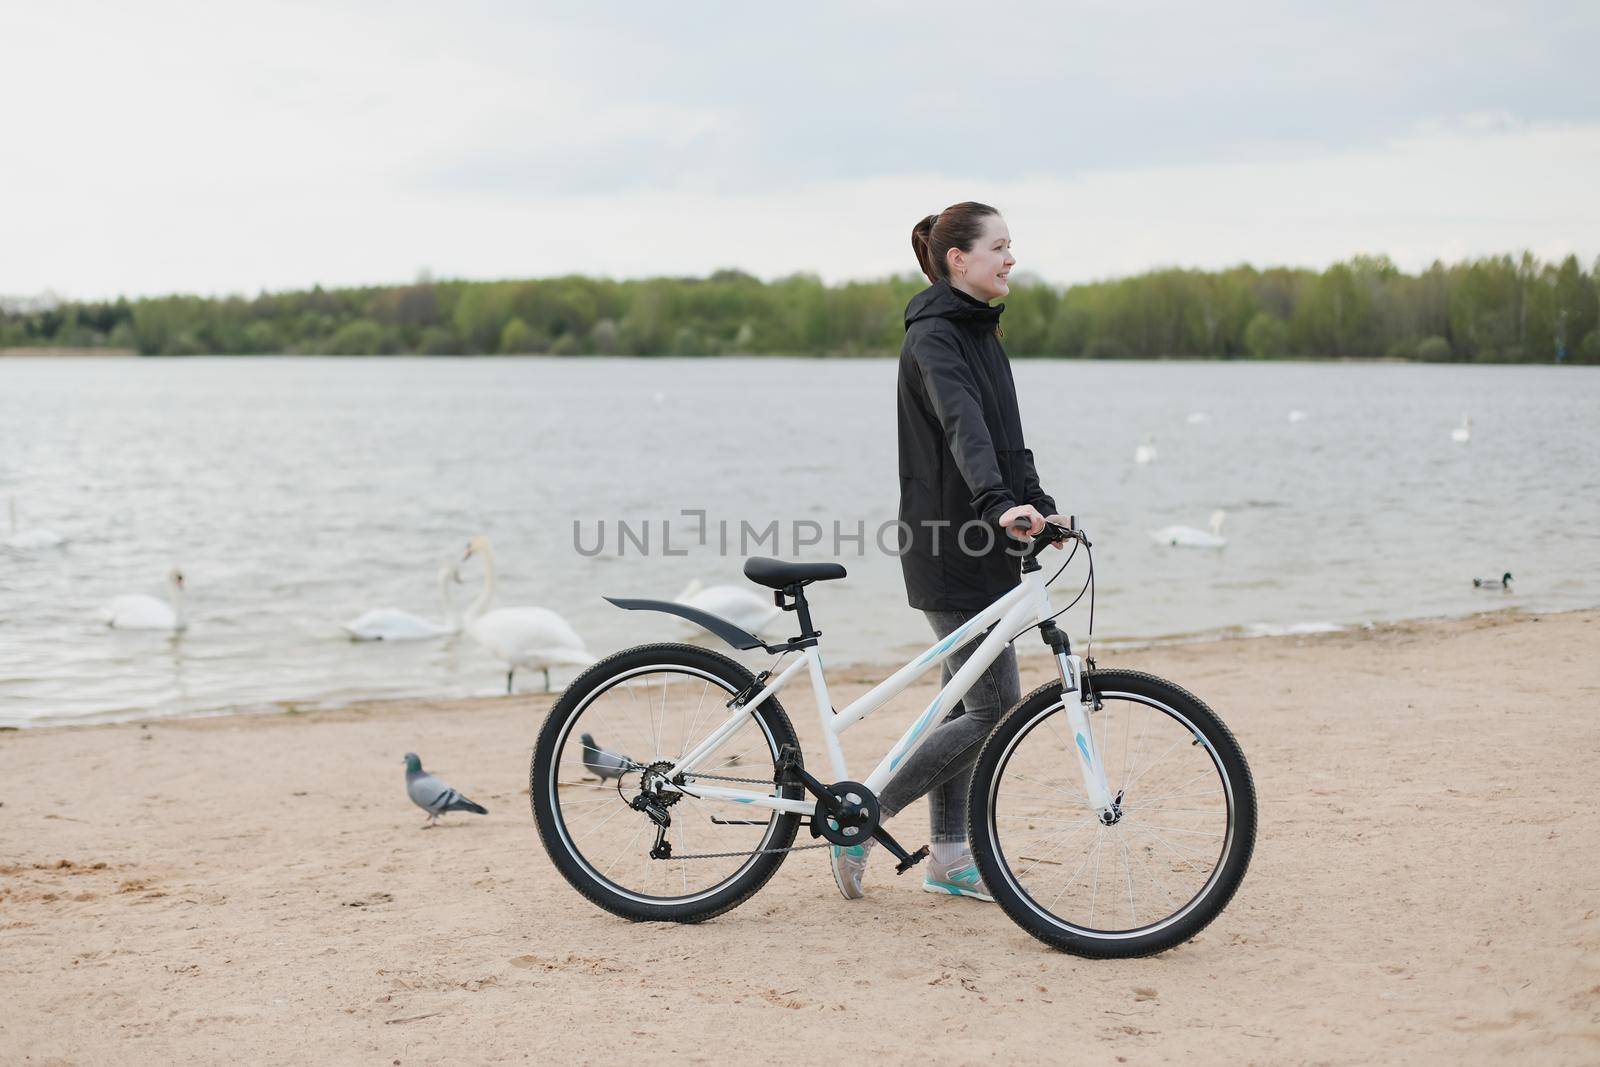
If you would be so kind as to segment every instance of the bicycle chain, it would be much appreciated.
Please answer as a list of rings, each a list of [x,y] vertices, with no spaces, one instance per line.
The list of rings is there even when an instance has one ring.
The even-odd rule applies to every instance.
[[[828,842],[814,844],[771,849],[678,855],[667,856],[667,860],[691,860],[725,858],[771,854],[786,853],[827,847]],[[744,778],[695,773],[690,776],[695,779],[704,779],[758,785],[773,784],[769,780]]]

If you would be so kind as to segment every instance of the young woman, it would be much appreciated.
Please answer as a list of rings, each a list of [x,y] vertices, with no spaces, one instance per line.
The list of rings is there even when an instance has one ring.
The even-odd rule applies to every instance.
[[[924,219],[913,228],[912,245],[930,286],[912,297],[905,314],[906,335],[899,361],[898,408],[900,519],[911,532],[901,558],[910,607],[923,610],[936,636],[944,637],[1021,581],[1016,541],[1041,532],[1047,519],[1067,523],[1041,487],[1031,453],[1024,445],[1015,388],[998,321],[1005,306],[988,303],[1009,293],[1008,276],[1014,262],[1007,225],[994,207],[965,201]],[[932,856],[925,865],[925,891],[992,900],[973,863],[967,843],[967,792],[978,749],[999,716],[1021,698],[1015,650],[1009,645],[886,785],[879,799],[885,821],[925,793],[929,799]],[[859,899],[872,841],[865,845],[831,849],[832,872],[846,899]],[[976,641],[950,656],[943,665],[944,684],[977,648]]]

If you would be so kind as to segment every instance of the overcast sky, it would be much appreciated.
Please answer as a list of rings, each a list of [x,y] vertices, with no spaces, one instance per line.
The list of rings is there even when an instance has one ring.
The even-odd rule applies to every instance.
[[[916,219],[960,199],[981,199],[1005,212],[1021,270],[1061,283],[1124,274],[1159,265],[1324,264],[1360,252],[1386,252],[1403,266],[1527,248],[1543,256],[1600,254],[1600,3],[1050,3],[646,4],[146,3],[12,3],[0,9],[0,294],[216,293],[446,277],[694,275],[732,266],[769,278],[803,269],[833,280],[914,271],[908,233]]]

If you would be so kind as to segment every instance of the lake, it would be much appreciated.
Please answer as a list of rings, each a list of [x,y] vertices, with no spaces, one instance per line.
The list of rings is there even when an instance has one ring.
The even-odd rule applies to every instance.
[[[690,581],[741,584],[740,525],[779,532],[748,553],[835,559],[834,530],[849,579],[812,587],[810,600],[829,664],[903,657],[933,640],[922,616],[906,606],[898,559],[873,544],[897,508],[894,360],[545,358],[465,359],[0,359],[0,499],[14,498],[22,527],[49,527],[68,538],[62,549],[0,550],[0,726],[100,721],[385,696],[489,694],[504,689],[503,668],[473,642],[352,643],[337,624],[379,605],[440,617],[435,573],[478,533],[491,539],[499,569],[499,605],[542,605],[565,615],[597,656],[638,641],[686,636],[672,618],[616,610],[601,594],[671,598]],[[1024,426],[1045,486],[1095,539],[1098,638],[1126,642],[1327,629],[1512,606],[1543,611],[1600,605],[1600,367],[1015,361]],[[189,627],[180,637],[108,630],[96,610],[119,593],[161,593],[170,566],[185,573]],[[1227,547],[1204,551],[1157,544],[1149,532],[1175,523],[1201,527],[1220,508]],[[1082,583],[1081,556],[1055,586],[1060,607]],[[482,571],[470,561],[454,594],[459,605],[476,593]],[[1512,591],[1475,591],[1471,578],[1513,572]],[[1087,623],[1083,604],[1063,618],[1076,639]],[[1470,411],[1470,443],[1450,436]],[[1148,435],[1155,461],[1133,462]],[[542,685],[532,672],[518,676],[519,691]],[[789,615],[767,637],[792,633]]]

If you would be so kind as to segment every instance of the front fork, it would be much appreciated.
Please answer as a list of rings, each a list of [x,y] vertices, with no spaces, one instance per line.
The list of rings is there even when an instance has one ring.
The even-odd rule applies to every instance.
[[[1068,638],[1052,623],[1046,622],[1040,629],[1045,642],[1052,650],[1061,679],[1063,704],[1088,804],[1102,824],[1111,825],[1120,820],[1119,798],[1113,795],[1107,781],[1103,759],[1093,731],[1090,717],[1096,706],[1096,698],[1085,678],[1085,664],[1083,658],[1071,653]]]

